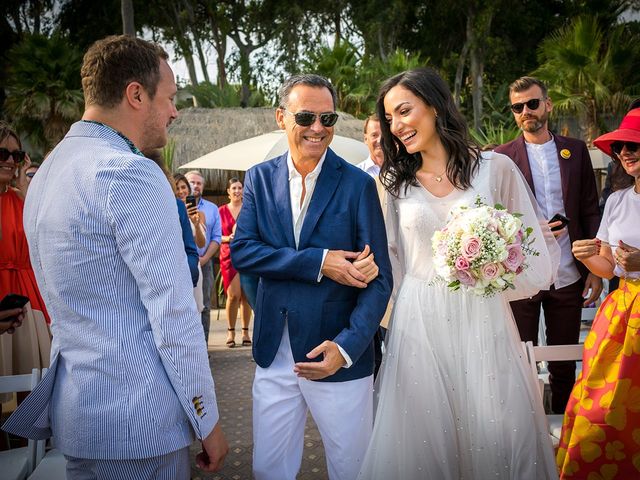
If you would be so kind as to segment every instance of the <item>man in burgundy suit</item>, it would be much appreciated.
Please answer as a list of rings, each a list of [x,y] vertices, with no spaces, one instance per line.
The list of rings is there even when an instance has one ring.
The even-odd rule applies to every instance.
[[[596,184],[588,149],[583,141],[557,135],[548,130],[548,118],[553,106],[544,84],[533,77],[522,77],[510,85],[509,92],[512,112],[523,134],[515,140],[498,147],[494,150],[509,156],[521,170],[534,194],[541,212],[549,220],[556,214],[561,214],[569,219],[569,224],[554,232],[562,253],[556,282],[548,290],[540,292],[532,298],[510,303],[522,340],[537,343],[540,308],[544,310],[546,329],[546,338],[549,345],[579,343],[581,308],[598,299],[602,289],[602,281],[587,270],[571,253],[572,241],[596,237],[600,219]],[[575,362],[550,362],[549,367],[552,398],[552,409],[554,413],[563,413],[575,381]],[[562,221],[550,222],[550,227],[562,227]]]

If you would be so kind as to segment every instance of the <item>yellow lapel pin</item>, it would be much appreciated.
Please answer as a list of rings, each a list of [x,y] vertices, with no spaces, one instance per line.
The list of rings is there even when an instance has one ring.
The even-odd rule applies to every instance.
[[[561,157],[565,159],[569,159],[571,157],[571,153],[570,150],[566,149],[562,149],[560,152]]]

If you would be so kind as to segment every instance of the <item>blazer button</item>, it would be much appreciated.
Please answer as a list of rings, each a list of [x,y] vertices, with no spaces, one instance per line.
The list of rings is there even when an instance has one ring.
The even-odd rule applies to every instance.
[[[281,308],[283,309],[280,309],[280,313],[283,315],[284,315],[288,312],[287,311],[285,308]]]

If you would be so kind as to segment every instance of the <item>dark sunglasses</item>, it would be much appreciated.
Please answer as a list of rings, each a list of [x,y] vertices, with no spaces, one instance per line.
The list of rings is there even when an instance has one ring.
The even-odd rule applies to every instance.
[[[544,99],[531,99],[525,102],[514,103],[510,105],[510,109],[515,113],[518,114],[522,113],[525,105],[531,110],[535,110],[539,108],[540,102]]]
[[[334,126],[338,119],[338,114],[334,112],[317,114],[310,112],[302,112],[294,113],[287,110],[283,109],[285,112],[290,114],[294,116],[295,123],[300,126],[308,126],[312,125],[315,121],[318,116],[320,119],[320,123],[325,127],[329,127]]]
[[[0,148],[0,161],[5,162],[9,159],[10,155],[12,157],[15,163],[20,163],[24,161],[26,156],[26,152],[19,150],[10,151],[5,148]]]
[[[611,143],[611,150],[614,154],[619,155],[621,154],[622,150],[625,145],[628,152],[635,153],[638,149],[640,145],[639,143],[627,141],[615,141]]]

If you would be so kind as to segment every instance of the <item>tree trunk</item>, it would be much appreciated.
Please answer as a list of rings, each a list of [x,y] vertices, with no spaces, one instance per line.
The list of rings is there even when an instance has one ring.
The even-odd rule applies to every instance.
[[[380,28],[379,28],[377,32],[377,37],[379,49],[380,57],[383,61],[386,61],[388,55],[385,49],[384,41],[382,32]]]
[[[191,85],[196,86],[198,85],[197,73],[196,72],[194,59],[189,47],[185,47],[182,52],[184,58],[187,65]]]
[[[454,102],[457,108],[460,108],[461,98],[462,83],[464,76],[464,67],[466,63],[469,51],[470,44],[468,38],[464,44],[458,61],[454,83],[454,90],[453,94]]]
[[[470,2],[467,11],[467,27],[466,25],[467,40],[470,45],[470,72],[472,87],[473,121],[474,130],[482,130],[483,104],[484,91],[483,87],[484,59],[486,39],[489,35],[493,16],[497,8],[496,3],[483,4],[484,8],[480,10],[476,2]]]
[[[597,107],[595,99],[590,99],[588,103],[587,120],[587,130],[586,141],[587,145],[591,147],[594,139],[598,136],[599,132],[597,116]]]
[[[123,34],[135,37],[136,35],[134,21],[134,12],[132,0],[121,0],[121,9],[123,28]]]
[[[210,80],[207,67],[207,60],[202,47],[202,43],[200,39],[200,34],[196,24],[196,20],[192,4],[190,0],[184,0],[183,3],[189,19],[190,25],[190,30],[193,36],[194,41],[200,64],[203,74],[204,80],[208,83],[210,83]]]
[[[470,73],[472,92],[473,122],[473,128],[479,131],[482,127],[482,64],[479,49],[478,40],[474,26],[476,19],[476,14],[474,5],[470,4],[467,13],[466,33],[467,43],[471,46],[469,47],[470,65]]]
[[[204,79],[207,83],[211,83],[207,68],[207,60],[203,50],[201,42],[199,37],[197,33],[192,30],[193,35],[200,64],[203,74]]]
[[[473,120],[474,129],[478,130],[482,130],[483,103],[483,72],[484,64],[477,50],[473,48],[471,49],[470,64],[470,69],[472,88]]]
[[[224,88],[228,85],[225,62],[226,50],[226,34],[220,30],[220,28],[212,12],[208,11],[211,25],[211,33],[213,40],[212,44],[216,52],[217,78],[217,83],[220,88]]]
[[[342,35],[341,32],[341,14],[340,9],[337,9],[334,13],[334,19],[335,35],[334,48],[338,45],[340,44]]]
[[[31,3],[33,6],[32,11],[33,25],[33,34],[38,35],[41,33],[41,23],[42,5],[40,1],[32,1]]]
[[[241,107],[245,108],[249,106],[250,94],[250,83],[251,79],[250,70],[250,59],[249,57],[251,50],[244,46],[239,46],[240,58],[240,65],[241,73],[240,71],[241,81]]]

